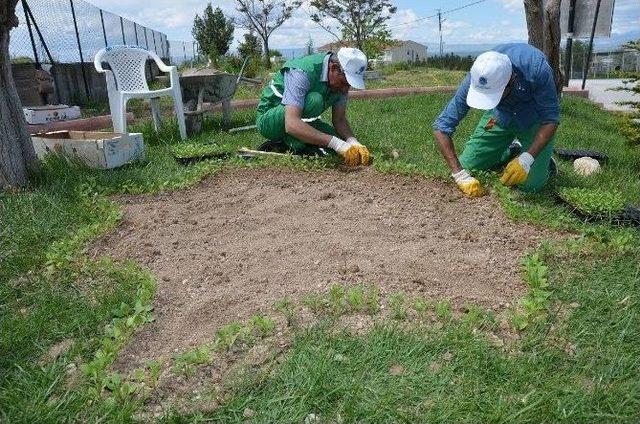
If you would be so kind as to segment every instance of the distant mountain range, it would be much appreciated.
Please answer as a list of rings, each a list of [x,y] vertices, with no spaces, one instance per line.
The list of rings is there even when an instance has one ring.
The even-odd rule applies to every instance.
[[[622,35],[613,35],[609,38],[599,38],[594,41],[595,51],[604,51],[617,50],[623,44],[631,40],[636,40],[640,39],[640,30],[626,33]],[[454,53],[458,55],[465,56],[469,55],[474,57],[485,51],[489,50],[500,42],[495,43],[467,44],[445,44],[443,49],[445,54],[450,53]],[[303,56],[306,52],[306,48],[291,47],[293,48],[277,48],[286,58],[291,58]],[[437,43],[423,42],[415,40],[428,46],[429,56],[437,55],[439,51],[439,46]],[[526,40],[513,40],[509,41],[504,41],[504,43],[511,42],[526,42]]]

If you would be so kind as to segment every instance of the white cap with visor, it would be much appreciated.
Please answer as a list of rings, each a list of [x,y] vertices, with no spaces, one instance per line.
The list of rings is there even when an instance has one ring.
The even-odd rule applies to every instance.
[[[466,101],[469,106],[476,109],[487,110],[493,109],[498,105],[511,78],[512,74],[512,64],[508,56],[494,51],[490,51],[484,53],[477,57],[473,64],[470,73],[471,81]]]
[[[365,89],[364,78],[364,73],[367,67],[367,59],[365,54],[361,50],[354,48],[349,48],[345,47],[339,49],[337,53],[338,60],[348,82],[351,87],[358,89]]]

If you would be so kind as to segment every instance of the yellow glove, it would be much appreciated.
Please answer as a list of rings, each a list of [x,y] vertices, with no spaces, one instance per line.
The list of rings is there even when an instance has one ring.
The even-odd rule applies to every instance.
[[[452,174],[452,176],[459,188],[466,196],[474,198],[483,196],[485,194],[483,189],[479,181],[473,177],[464,169],[456,173]]]
[[[528,176],[531,166],[535,160],[532,155],[526,152],[515,158],[508,163],[500,179],[501,183],[506,186],[511,186],[524,183]]]
[[[368,164],[370,156],[367,148],[356,142],[358,144],[346,142],[334,136],[329,142],[328,147],[334,149],[343,159],[346,166],[355,166]]]
[[[355,137],[349,137],[346,142],[350,145],[357,147],[360,157],[360,164],[365,166],[370,164],[371,155],[368,149],[363,145],[359,143]]]
[[[357,146],[348,146],[346,150],[341,151],[337,151],[342,157],[344,161],[345,165],[354,167],[360,165],[361,160],[360,156],[360,152]]]

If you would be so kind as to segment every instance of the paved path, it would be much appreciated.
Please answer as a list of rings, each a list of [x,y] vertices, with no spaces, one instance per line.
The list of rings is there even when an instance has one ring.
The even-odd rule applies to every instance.
[[[628,91],[608,91],[608,89],[624,86],[623,79],[587,79],[585,88],[589,90],[589,96],[592,101],[603,104],[605,109],[617,111],[630,111],[633,109],[629,106],[615,104],[619,101],[640,101],[640,96]],[[569,87],[581,87],[582,81],[575,79],[569,82]],[[633,84],[627,84],[629,88]]]

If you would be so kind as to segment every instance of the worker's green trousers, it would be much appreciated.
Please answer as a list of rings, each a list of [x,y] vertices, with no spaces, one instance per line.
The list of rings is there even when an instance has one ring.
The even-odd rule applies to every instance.
[[[256,125],[260,134],[269,140],[275,141],[282,140],[290,148],[292,152],[297,154],[322,155],[317,146],[310,145],[287,134],[285,130],[285,106],[280,104],[257,116]],[[321,94],[315,92],[307,93],[302,115],[302,118],[314,118],[320,116],[325,110],[324,100]],[[331,125],[319,119],[307,123],[321,132],[334,136],[336,135],[335,129]]]
[[[514,122],[504,129],[496,123],[490,121],[493,116],[492,111],[487,111],[481,119],[471,137],[465,145],[463,152],[459,159],[463,168],[471,170],[486,170],[495,169],[507,163],[510,158],[509,146],[516,137],[521,143],[523,152],[527,151],[533,142],[540,125],[536,124],[525,130],[519,130]],[[555,138],[554,136],[537,156],[530,170],[527,180],[518,187],[525,191],[531,192],[539,190],[545,184],[549,177],[549,164],[551,159]]]

